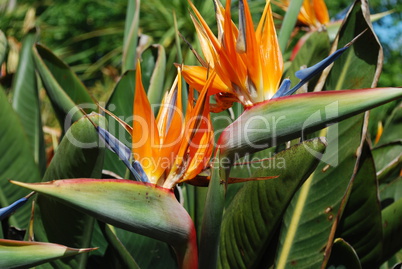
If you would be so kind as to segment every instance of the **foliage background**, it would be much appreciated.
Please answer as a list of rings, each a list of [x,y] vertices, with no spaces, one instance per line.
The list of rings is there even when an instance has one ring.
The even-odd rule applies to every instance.
[[[76,71],[97,97],[109,91],[113,80],[117,79],[121,63],[117,61],[121,58],[116,56],[122,51],[123,30],[127,1],[123,0],[110,1],[76,0],[63,1],[57,0],[37,1],[19,0],[11,0],[0,3],[0,27],[7,36],[12,36],[21,41],[23,34],[23,21],[28,10],[32,8],[36,10],[37,23],[40,28],[41,42],[51,49]],[[173,12],[177,17],[179,32],[192,44],[196,44],[195,32],[189,15],[187,1],[177,0],[167,2],[162,0],[141,1],[140,20],[140,31],[144,34],[151,36],[154,42],[164,46],[167,53],[167,74],[172,74],[173,63],[178,61],[177,51],[175,47]],[[373,14],[393,9],[394,13],[374,23],[374,27],[384,47],[384,68],[378,86],[393,86],[402,85],[402,68],[401,64],[402,38],[402,2],[395,0],[371,0],[370,4]],[[326,1],[331,18],[336,18],[350,6],[353,1],[346,0]],[[211,26],[214,25],[214,13],[208,11],[213,10],[213,1],[194,0],[194,2]],[[265,0],[250,1],[250,7],[255,19],[260,17],[256,14],[261,13]],[[188,64],[195,61],[186,44],[182,41],[183,60]],[[284,13],[274,6],[274,11],[280,15]],[[165,85],[170,85],[172,79],[169,75]]]

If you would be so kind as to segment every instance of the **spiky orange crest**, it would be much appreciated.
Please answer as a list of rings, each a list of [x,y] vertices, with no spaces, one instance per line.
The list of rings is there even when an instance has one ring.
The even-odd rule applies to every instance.
[[[133,113],[132,144],[132,150],[134,159],[139,161],[150,182],[166,188],[171,188],[179,182],[191,179],[196,175],[205,167],[211,156],[213,145],[212,141],[213,133],[209,115],[209,100],[206,93],[211,83],[213,78],[209,80],[210,82],[204,86],[194,106],[193,98],[189,98],[187,113],[184,117],[181,100],[182,98],[181,93],[182,89],[181,80],[181,67],[178,67],[178,74],[171,88],[165,95],[159,109],[158,115],[155,119],[151,106],[147,98],[141,79],[141,69],[138,62],[136,74],[136,82]]]
[[[247,0],[239,0],[239,27],[232,21],[230,9],[231,1],[227,0],[225,9],[219,1],[215,0],[218,31],[218,36],[215,36],[192,2],[188,1],[194,13],[192,17],[202,49],[205,60],[204,66],[200,67],[188,66],[183,66],[183,76],[190,85],[199,91],[206,83],[209,70],[213,70],[217,75],[211,85],[208,95],[212,95],[221,92],[233,96],[247,108],[257,103],[270,99],[278,89],[283,69],[283,60],[278,43],[269,0],[267,2],[258,26],[255,31]]]

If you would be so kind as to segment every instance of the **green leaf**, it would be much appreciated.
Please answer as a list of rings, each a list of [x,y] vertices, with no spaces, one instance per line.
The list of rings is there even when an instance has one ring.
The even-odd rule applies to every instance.
[[[335,229],[350,193],[355,175],[356,161],[360,158],[361,146],[365,138],[366,128],[363,115],[359,115],[327,128],[328,144],[326,153],[323,157],[324,162],[319,165],[313,175],[303,186],[293,199],[285,215],[284,224],[281,230],[280,245],[276,261],[277,269],[294,264],[299,268],[307,268],[323,266],[324,259],[328,259],[333,242]],[[337,108],[331,112],[337,114],[341,119],[345,119],[345,115],[357,108],[358,104],[346,103],[342,100],[337,98],[335,94],[342,94],[337,90],[346,88],[355,89],[375,86],[382,64],[377,64],[382,58],[381,48],[371,28],[366,12],[368,8],[366,1],[356,1],[349,13],[340,31],[338,47],[342,47],[365,29],[369,28],[334,64],[328,76],[325,89],[332,92],[317,93],[317,97],[323,94],[333,95],[333,101],[338,101]],[[382,95],[389,91],[380,89],[354,90],[343,92],[350,95],[349,102],[353,99],[369,109],[370,105],[364,101],[367,96],[373,100],[380,101]],[[370,93],[376,92],[380,95],[369,97]],[[311,100],[313,106],[317,103],[317,99]],[[307,111],[309,109],[302,105],[302,109]],[[332,111],[329,106],[326,112]],[[294,114],[298,118],[298,110]],[[350,111],[344,114],[344,109]],[[372,44],[368,48],[367,44]]]
[[[383,133],[377,145],[375,146],[378,146],[397,141],[401,141],[402,143],[402,135],[400,131],[402,126],[402,101],[393,111],[392,113],[387,119],[384,125]]]
[[[363,87],[375,87],[377,83],[382,66],[383,58],[382,48],[375,34],[370,21],[368,4],[366,0],[356,0],[354,5],[349,12],[339,32],[339,40],[337,45],[338,49],[343,47],[361,33],[365,31],[342,56],[337,59],[329,74],[325,84],[325,90],[357,89]]]
[[[380,198],[382,206],[383,207],[385,207],[402,198],[402,177],[400,176],[399,178],[389,183],[380,185]]]
[[[303,3],[303,0],[294,0],[292,1],[291,1],[288,9],[283,20],[282,26],[279,32],[278,38],[279,46],[283,54],[287,46],[292,32],[296,23],[298,14]]]
[[[136,53],[138,38],[139,15],[140,7],[140,0],[136,0],[134,1],[128,1],[125,24],[124,33],[123,49],[122,64],[122,73],[124,73],[130,69],[135,69],[136,62],[137,58]]]
[[[8,44],[7,39],[3,32],[3,31],[0,30],[0,65],[2,64],[5,59],[7,54],[7,50]]]
[[[171,247],[167,243],[139,234],[135,233],[119,228],[115,228],[115,233],[117,237],[122,243],[138,264],[139,268],[177,268],[177,261]]]
[[[199,231],[201,230],[203,211],[204,213],[204,206],[207,194],[208,188],[203,187],[199,187],[188,184],[184,184],[181,188],[183,195],[183,205],[193,220],[196,230]],[[200,233],[197,233],[199,240]]]
[[[352,116],[374,107],[393,100],[402,97],[402,88],[374,88],[372,89],[366,89],[342,91],[318,92],[300,94],[274,99],[257,105],[247,110],[232,124],[222,132],[219,142],[222,153],[228,156],[232,155],[236,153],[243,154],[254,152],[277,145],[302,136],[307,133],[319,130],[323,128],[330,123],[338,122]]]
[[[356,252],[350,244],[342,238],[336,238],[333,245],[330,259],[326,268],[330,269],[341,268],[349,268],[358,269],[362,268],[362,265],[360,264],[359,257]]]
[[[44,176],[43,181],[67,178],[88,177],[100,177],[103,165],[103,159],[105,150],[103,144],[99,144],[99,137],[93,125],[88,119],[84,117],[72,125],[63,138]],[[74,247],[89,247],[93,228],[94,220],[89,216],[46,196],[39,195],[36,201],[34,233],[37,240],[45,242],[53,242]],[[75,259],[61,260],[53,262],[56,268],[85,268],[86,254]],[[103,117],[91,114],[89,117],[95,123],[102,126]],[[62,228],[63,233],[59,232]]]
[[[2,258],[0,260],[0,268],[30,268],[56,259],[68,257],[87,252],[94,250],[93,248],[81,249],[68,248],[62,245],[48,243],[38,242],[29,242],[9,240],[0,239],[0,254]]]
[[[400,239],[402,236],[402,227],[401,223],[402,215],[402,199],[398,200],[384,209],[382,211],[383,235],[383,243],[384,247],[383,254],[381,261],[384,262],[394,255],[396,252],[402,248],[402,242]]]
[[[3,90],[0,86],[0,147],[2,154],[0,161],[0,207],[4,207],[9,205],[15,201],[29,194],[26,190],[16,187],[8,182],[9,179],[22,180],[26,182],[36,182],[40,180],[40,173],[32,154],[29,143],[18,117],[7,100],[8,100]],[[16,227],[24,229],[28,224],[30,213],[30,207],[26,205],[9,218],[9,224]]]
[[[22,44],[17,71],[13,79],[13,94],[12,105],[14,110],[18,115],[24,128],[27,137],[36,163],[37,163],[40,168],[42,176],[46,168],[46,158],[43,133],[40,107],[36,73],[32,55],[32,50],[37,38],[37,34],[35,29],[31,29],[23,39]]]
[[[181,64],[184,63],[182,49],[180,43],[181,39],[179,36],[179,28],[175,11],[174,9],[173,14],[173,18],[175,34],[174,33],[175,41],[175,46],[177,53],[176,62]],[[183,113],[186,113],[188,96],[188,90],[187,85],[183,77],[182,78],[182,95]],[[208,2],[203,2],[207,3],[208,6]],[[205,6],[206,5],[202,6],[205,7]],[[189,58],[188,56],[187,59]]]
[[[365,142],[359,163],[357,172],[354,179],[351,192],[337,229],[336,236],[344,239],[354,248],[360,260],[363,268],[380,266],[379,262],[381,257],[383,247],[382,242],[382,233],[381,210],[378,198],[378,193],[376,173],[374,162],[368,145]]]
[[[369,134],[368,134],[371,141],[374,146],[379,142],[375,140],[379,134],[380,128],[384,126],[385,123],[389,118],[398,103],[397,99],[396,101],[390,102],[374,109],[370,110],[369,127],[368,125],[369,130]]]
[[[326,31],[318,32],[316,31],[309,34],[307,39],[298,52],[296,56],[293,60],[291,65],[283,77],[291,79],[292,85],[296,85],[300,80],[294,74],[302,68],[303,68],[312,66],[328,56],[330,51],[330,45],[328,35]],[[308,82],[308,91],[313,91],[318,75]]]
[[[152,72],[152,76],[150,77],[148,90],[147,91],[147,96],[149,101],[151,105],[157,105],[161,103],[163,98],[164,92],[164,81],[166,66],[166,60],[165,51],[163,46],[157,44],[151,46],[148,50],[152,51],[155,54],[154,65]],[[143,60],[145,61],[144,56],[143,54]],[[154,113],[157,113],[156,109]]]
[[[88,112],[97,109],[93,101],[85,87],[72,70],[48,49],[40,45],[35,45],[33,55],[36,67],[43,83],[46,91],[50,99],[60,124],[65,131],[69,128],[71,123],[80,119],[84,115],[75,105],[79,105]]]
[[[110,111],[128,124],[132,125],[133,104],[135,87],[135,71],[129,70],[122,76],[116,85],[106,105],[106,109]],[[111,171],[122,178],[125,177],[127,169],[123,162],[118,158],[116,154],[108,150],[106,151],[104,169]],[[126,145],[131,145],[131,137],[119,123],[109,115],[105,115],[108,122],[108,131]]]
[[[325,247],[329,240],[333,243],[333,239],[328,239],[343,197],[345,193],[350,180],[353,174],[353,170],[356,162],[356,153],[358,148],[361,143],[361,136],[363,121],[362,116],[357,116],[351,119],[329,127],[328,132],[328,146],[326,152],[322,157],[323,162],[319,164],[316,170],[296,194],[285,213],[283,225],[281,229],[280,242],[275,263],[278,268],[283,268],[292,264],[296,264],[298,268],[306,268],[319,267],[324,259],[324,253]],[[309,242],[307,246],[305,242]]]
[[[219,239],[221,228],[223,212],[225,204],[225,194],[226,188],[225,183],[227,179],[230,169],[226,164],[227,158],[221,157],[219,148],[211,162],[211,179],[209,183],[204,209],[202,221],[200,241],[199,248],[200,246],[200,251],[199,268],[216,268],[218,255]]]
[[[188,266],[196,266],[197,261],[196,238],[194,227],[191,219],[185,210],[176,199],[173,193],[169,190],[157,187],[155,185],[140,183],[129,180],[69,179],[71,180],[58,180],[50,182],[27,184],[19,182],[14,183],[27,188],[32,189],[42,194],[55,198],[105,222],[124,229],[151,237],[168,243],[173,246],[178,257],[179,265]]]
[[[400,171],[402,168],[402,136],[399,131],[402,126],[402,103],[399,103],[388,117],[383,117],[386,119],[383,131],[381,136],[373,151],[379,181],[384,181],[389,182],[396,178],[400,177]]]
[[[375,147],[373,150],[373,154],[376,166],[378,179],[381,182],[390,182],[394,179],[400,177],[400,171],[402,168],[402,141],[398,141],[392,143],[386,144],[379,147]]]
[[[113,226],[100,222],[99,222],[102,232],[109,244],[109,247],[114,255],[118,257],[119,265],[121,267],[131,269],[135,269],[140,268],[137,264],[133,258],[121,242],[116,235],[115,231]],[[111,258],[107,256],[106,261],[107,259],[110,263]]]
[[[323,153],[326,145],[320,138],[307,141],[280,152],[273,157],[256,160],[251,159],[243,165],[232,166],[231,175],[243,178],[277,176],[277,178],[260,181],[249,182],[239,191],[230,205],[225,212],[222,225],[222,234],[220,240],[219,257],[219,268],[267,268],[271,264],[261,264],[262,256],[272,255],[271,250],[266,249],[280,224],[286,208],[295,192],[314,170],[319,161],[314,153]]]

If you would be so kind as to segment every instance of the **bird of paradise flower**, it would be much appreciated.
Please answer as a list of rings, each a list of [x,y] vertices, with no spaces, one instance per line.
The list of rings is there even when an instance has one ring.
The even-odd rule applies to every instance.
[[[313,29],[317,29],[326,24],[330,21],[328,10],[324,0],[304,0],[297,18],[299,23],[300,24],[308,27]],[[271,1],[275,4],[287,12],[290,2],[289,0],[280,0],[278,1]]]
[[[200,173],[207,165],[212,154],[213,144],[213,133],[209,110],[209,98],[207,98],[207,90],[216,75],[212,74],[201,91],[196,102],[194,102],[194,96],[190,90],[187,107],[187,113],[183,117],[181,74],[181,67],[178,68],[178,74],[171,88],[165,95],[161,104],[157,117],[155,118],[150,104],[147,98],[142,81],[140,64],[137,64],[135,93],[133,111],[133,126],[129,125],[111,113],[104,110],[119,122],[132,137],[132,146],[131,150],[103,128],[96,126],[98,131],[107,144],[123,161],[138,181],[147,182],[169,189],[173,188],[176,184],[190,180]]]
[[[247,0],[239,0],[239,27],[232,21],[230,9],[231,1],[227,0],[225,9],[218,0],[214,0],[217,20],[218,35],[216,37],[193,3],[189,1],[191,8],[195,14],[191,16],[199,38],[204,58],[195,52],[202,66],[183,66],[183,76],[189,85],[200,91],[203,87],[211,70],[217,74],[209,90],[209,95],[215,95],[217,103],[210,111],[217,112],[226,109],[236,101],[240,102],[246,109],[251,107],[258,103],[274,98],[291,95],[311,78],[333,62],[352,44],[354,40],[312,67],[296,72],[296,76],[302,81],[292,88],[290,80],[285,79],[281,82],[283,70],[283,58],[279,47],[271,9],[270,1],[267,1],[259,23],[255,31]]]

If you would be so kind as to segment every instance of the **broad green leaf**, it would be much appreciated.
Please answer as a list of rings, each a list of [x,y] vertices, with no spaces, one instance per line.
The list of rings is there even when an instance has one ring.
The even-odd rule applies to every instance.
[[[376,147],[373,150],[373,154],[376,166],[378,179],[381,183],[386,182],[384,183],[390,182],[394,179],[400,177],[400,172],[402,168],[402,141],[395,142]]]
[[[90,121],[84,117],[72,125],[63,138],[44,176],[43,181],[45,181],[68,178],[89,177],[100,177],[103,165],[104,149],[103,144],[99,144],[98,134]],[[89,247],[90,245],[93,228],[94,219],[89,216],[46,196],[39,195],[36,201],[34,229],[36,239],[45,242],[52,242],[75,247]],[[56,268],[85,268],[86,254],[76,258],[77,259],[59,260],[54,262],[53,266]],[[88,116],[95,124],[103,125],[103,117],[92,114]],[[63,230],[62,234],[59,229]]]
[[[2,154],[0,158],[0,207],[5,207],[29,193],[25,190],[14,186],[8,182],[9,179],[20,180],[27,182],[36,182],[40,180],[40,172],[35,162],[31,151],[29,142],[25,134],[21,123],[17,115],[13,110],[3,89],[0,86],[0,149]],[[25,205],[9,218],[9,224],[18,228],[26,229],[30,215],[30,205]]]
[[[381,184],[379,188],[380,189],[380,193],[381,206],[384,208],[389,205],[402,198],[402,177],[400,176],[399,178],[389,183],[385,184]]]
[[[360,260],[361,266],[365,268],[379,266],[382,250],[382,233],[381,210],[378,198],[378,193],[376,173],[374,162],[368,145],[365,143],[363,147],[363,151],[360,158],[357,172],[354,179],[351,192],[337,229],[336,233],[336,237],[341,237],[351,245],[355,250]]]
[[[325,90],[357,89],[363,87],[375,87],[382,67],[383,55],[381,46],[373,30],[369,17],[369,9],[367,0],[356,0],[354,5],[349,12],[339,32],[339,38],[337,46],[339,48],[343,47],[361,33],[365,31],[343,55],[337,59],[329,74],[325,84]]]
[[[193,224],[191,218],[175,197],[173,193],[169,190],[157,187],[154,185],[127,180],[69,179],[71,180],[58,180],[50,182],[27,184],[19,182],[14,183],[59,200],[72,206],[103,221],[124,229],[151,237],[168,243],[174,247],[180,265],[187,268],[194,268],[197,263],[197,255],[196,236]]]
[[[279,248],[275,263],[277,268],[284,268],[293,264],[297,264],[298,268],[306,268],[319,267],[324,259],[324,252],[327,242],[332,239],[328,239],[340,205],[352,175],[356,160],[356,153],[358,148],[361,143],[361,136],[363,121],[362,116],[356,116],[351,119],[329,127],[327,132],[328,146],[325,153],[322,157],[323,162],[319,164],[316,170],[295,195],[286,212],[284,217],[284,221],[281,231]]]
[[[340,121],[374,107],[402,97],[402,88],[374,88],[372,89],[367,89],[309,93],[292,95],[292,96],[274,99],[257,105],[247,110],[232,124],[222,132],[219,142],[222,153],[228,156],[238,153],[244,154],[254,152],[286,142],[292,139],[300,137],[304,134],[312,132],[323,128],[328,124]]]
[[[283,21],[282,26],[279,32],[278,38],[279,46],[282,52],[283,54],[287,46],[293,30],[297,20],[297,17],[300,11],[300,9],[303,3],[303,0],[294,0],[292,1],[291,1],[288,9],[286,13]]]
[[[97,110],[92,99],[83,84],[67,65],[56,56],[48,49],[40,45],[36,45],[34,48],[33,56],[37,70],[40,76],[47,93],[50,99],[55,112],[60,124],[65,131],[70,127],[71,123],[76,121],[81,118],[84,114],[75,106],[78,105],[87,111]]]
[[[378,146],[397,141],[402,141],[402,135],[400,131],[402,127],[402,102],[400,102],[395,108],[392,113],[387,119],[384,125],[383,133],[377,145],[375,146]]]
[[[387,261],[391,257],[399,250],[402,248],[402,240],[399,239],[402,237],[402,227],[401,223],[402,215],[402,199],[398,200],[384,209],[382,211],[383,235],[383,245],[386,246],[383,251],[382,262]]]
[[[82,249],[76,249],[63,246],[63,245],[39,242],[31,242],[8,240],[0,239],[0,268],[30,268],[56,259],[68,257],[95,250],[91,248]]]
[[[135,69],[136,61],[136,53],[138,38],[139,17],[140,5],[140,0],[135,0],[131,1],[128,1],[125,24],[124,33],[123,49],[122,64],[122,73],[124,73],[130,69]]]
[[[303,68],[312,66],[328,56],[330,49],[330,45],[328,35],[326,31],[317,32],[317,31],[308,35],[308,38],[297,53],[296,57],[293,60],[291,65],[283,77],[291,79],[292,85],[296,85],[300,80],[295,75],[296,72]],[[308,82],[308,91],[313,91],[318,75]]]
[[[116,235],[115,231],[113,226],[100,222],[99,222],[102,232],[109,244],[108,249],[113,256],[109,257],[106,253],[105,257],[105,261],[110,263],[113,258],[117,257],[117,266],[130,269],[134,269],[141,268],[137,264],[133,258],[121,242]],[[116,268],[116,265],[112,267]]]
[[[330,21],[326,26],[331,42],[335,39],[339,30],[342,24],[342,20],[338,20],[334,21]],[[386,16],[394,12],[392,11],[386,11],[379,13],[370,15],[370,18],[372,22],[373,22],[377,21]]]
[[[363,267],[360,263],[359,257],[356,252],[350,244],[342,238],[336,238],[333,245],[330,259],[326,268],[330,269],[343,268],[350,268],[359,269]]]
[[[3,32],[3,31],[0,30],[0,65],[2,64],[6,56],[7,52],[7,39]]]
[[[232,166],[231,175],[243,178],[277,176],[277,178],[260,181],[248,182],[237,194],[225,212],[222,225],[219,254],[219,268],[267,268],[271,264],[263,264],[261,260],[263,256],[272,255],[272,250],[266,249],[280,224],[286,208],[295,192],[314,170],[319,161],[316,157],[316,153],[323,153],[326,145],[321,139],[313,139],[302,143],[280,152],[272,158],[250,161],[242,165]]]
[[[219,244],[219,239],[222,221],[223,212],[225,204],[225,189],[226,191],[225,181],[227,180],[230,169],[228,165],[226,157],[221,157],[219,148],[218,149],[211,164],[211,179],[209,183],[205,204],[202,221],[200,241],[199,248],[200,248],[199,267],[202,268],[216,268],[217,264]]]
[[[135,71],[129,70],[121,77],[113,91],[106,105],[106,108],[115,115],[127,123],[131,125],[133,120],[132,116],[133,110],[133,105],[135,86]],[[127,169],[123,162],[118,158],[116,154],[108,150],[107,149],[105,156],[105,162],[104,169],[111,171],[122,178],[125,177]],[[126,145],[131,145],[131,137],[117,121],[108,115],[105,116],[108,122],[108,131]]]
[[[402,125],[402,103],[400,102],[394,109],[384,122],[384,128],[381,136],[373,151],[379,181],[384,181],[389,182],[396,178],[400,177],[400,172],[402,168],[402,136],[400,132]]]
[[[93,104],[93,100],[87,90],[85,86],[75,73],[71,69],[68,65],[59,58],[49,49],[44,46],[37,44],[34,51],[36,59],[35,60],[37,64],[43,62],[47,71],[43,72],[44,74],[42,74],[42,69],[38,70],[43,80],[45,72],[53,77],[61,87],[63,90],[71,99],[75,104]],[[83,107],[86,111],[90,111],[95,109],[92,107]],[[57,89],[49,89],[53,91],[57,91]],[[52,94],[60,94],[55,92]]]
[[[293,199],[285,215],[284,224],[281,230],[280,245],[275,263],[278,269],[295,264],[300,268],[309,268],[323,266],[324,259],[328,259],[334,238],[334,231],[350,193],[355,174],[356,161],[360,158],[361,146],[365,138],[362,134],[366,132],[363,115],[359,115],[327,128],[328,146],[321,163],[311,177],[302,187]],[[372,30],[366,13],[368,10],[367,1],[356,1],[349,12],[339,34],[338,48],[342,47],[360,33],[369,28],[334,64],[327,78],[325,89],[330,92],[317,93],[317,97],[323,94],[333,95],[333,101],[338,100],[337,108],[331,111],[344,119],[343,109],[347,107],[356,109],[358,105],[345,102],[335,97],[337,93],[341,94],[340,89],[356,89],[375,86],[381,67],[377,63],[382,60],[381,48]],[[350,93],[350,101],[355,100],[364,106],[364,99],[370,95],[368,91],[362,90],[352,90],[344,93]],[[369,90],[382,95],[387,92],[381,89]],[[372,100],[379,101],[379,96],[371,96]],[[318,98],[310,101],[315,104]],[[332,110],[329,106],[326,113]]]
[[[44,142],[41,116],[40,112],[39,95],[37,84],[37,79],[32,54],[32,49],[37,37],[36,29],[31,29],[23,39],[21,51],[19,57],[18,67],[13,79],[13,94],[12,105],[14,110],[18,115],[24,128],[27,137],[36,163],[37,163],[43,176],[46,167],[46,159]]]
[[[136,233],[131,232],[120,228],[115,228],[115,233],[117,237],[122,243],[127,250],[132,256],[138,264],[139,268],[173,268],[177,267],[177,261],[175,255],[172,251],[171,247],[167,243]]]
[[[204,206],[207,194],[208,188],[195,186],[188,184],[184,184],[181,188],[183,195],[183,205],[193,220],[196,230],[199,231],[201,230],[203,212],[204,210]],[[200,233],[198,233],[198,241],[200,238]]]

